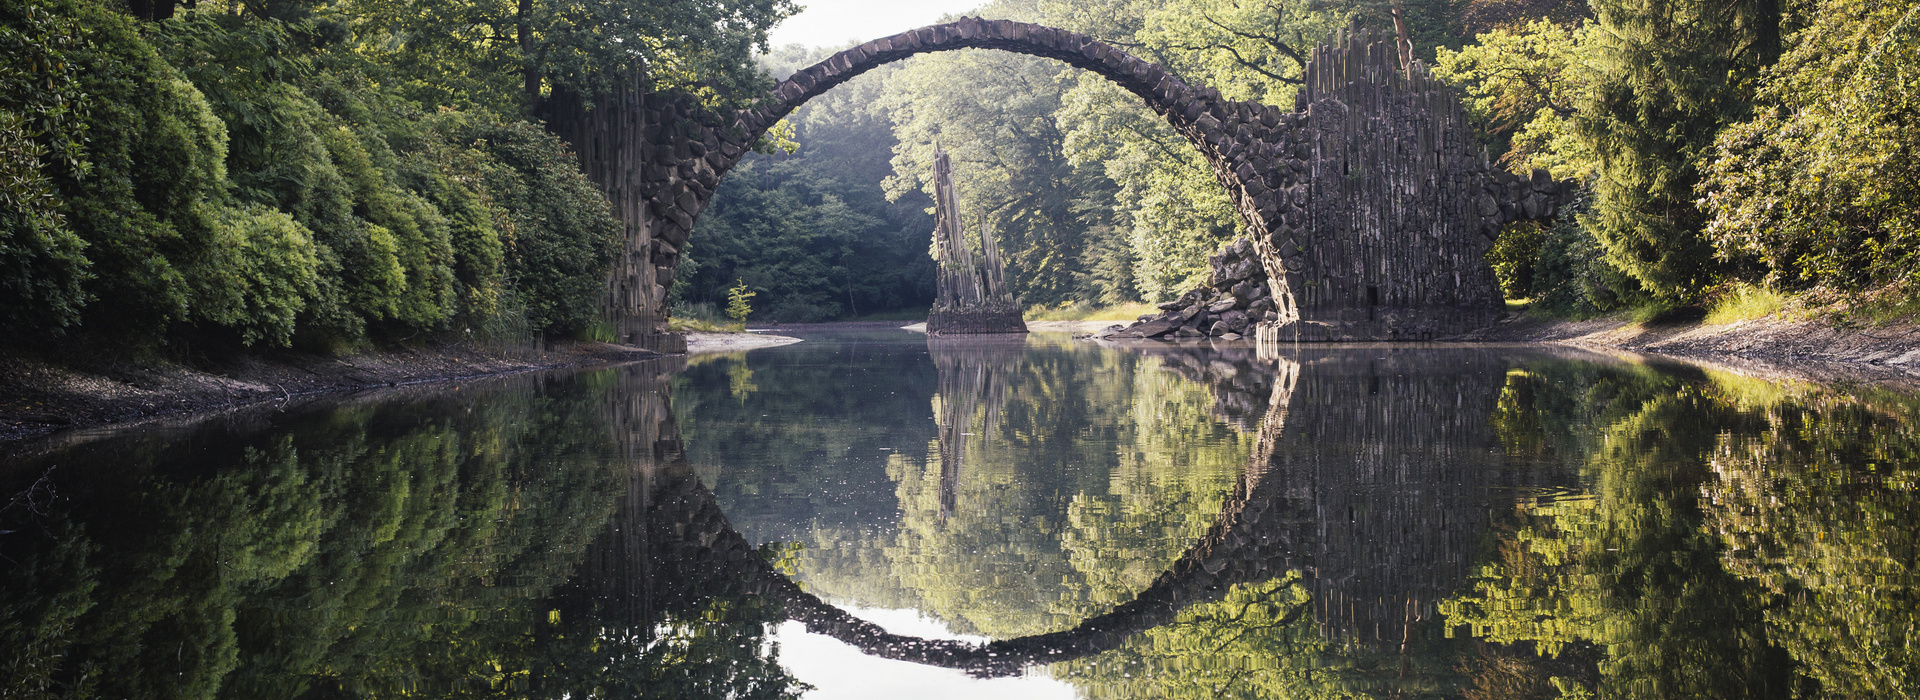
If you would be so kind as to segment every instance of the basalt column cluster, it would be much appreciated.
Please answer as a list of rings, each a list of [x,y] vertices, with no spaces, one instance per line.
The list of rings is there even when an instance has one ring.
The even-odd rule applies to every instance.
[[[1302,313],[1298,323],[1263,326],[1262,340],[1421,340],[1489,326],[1503,309],[1502,297],[1485,254],[1504,223],[1517,219],[1552,217],[1563,191],[1541,172],[1529,180],[1491,167],[1457,98],[1417,60],[1402,70],[1392,37],[1355,29],[1314,50],[1295,108],[1307,116],[1306,138],[1295,147],[1307,196],[1292,241],[1270,239],[1294,279],[1293,291]]]
[[[1123,337],[1142,338],[1147,337],[1172,339],[1208,336],[1234,340],[1251,335],[1259,324],[1279,322],[1282,299],[1276,299],[1268,287],[1268,278],[1261,259],[1251,240],[1242,237],[1209,259],[1211,272],[1209,284],[1188,291],[1176,300],[1159,304],[1160,313],[1143,316],[1130,327],[1115,326],[1095,334],[1095,338]]]
[[[983,217],[979,231],[981,254],[977,261],[971,248],[965,226],[959,213],[959,199],[953,183],[951,162],[947,153],[936,145],[934,176],[936,207],[935,249],[938,259],[937,299],[929,314],[926,329],[932,335],[1027,333],[1020,305],[1006,287],[1004,267],[995,240]]]
[[[758,137],[735,125],[729,129],[687,101],[637,91],[629,83],[593,98],[567,91],[556,91],[548,103],[550,127],[573,148],[589,178],[606,194],[625,230],[624,242],[615,257],[602,300],[603,318],[613,327],[620,342],[663,352],[685,352],[685,337],[667,332],[668,300],[680,251],[685,247],[697,217],[718,187],[720,176],[732,167]]]

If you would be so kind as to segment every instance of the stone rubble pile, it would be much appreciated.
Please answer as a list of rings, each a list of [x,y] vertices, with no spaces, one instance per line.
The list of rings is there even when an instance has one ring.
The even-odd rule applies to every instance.
[[[1162,368],[1190,381],[1208,385],[1215,401],[1209,415],[1248,434],[1259,433],[1265,421],[1276,379],[1276,365],[1271,358],[1262,360],[1256,348],[1248,344],[1181,343],[1153,343],[1149,344],[1129,344],[1127,350],[1160,360]]]
[[[1095,334],[1094,338],[1159,338],[1166,339],[1211,337],[1233,340],[1251,336],[1257,324],[1277,320],[1278,316],[1260,256],[1249,239],[1240,238],[1210,259],[1211,277],[1207,285],[1191,290],[1174,301],[1159,304],[1162,313],[1143,316],[1135,323],[1125,326],[1114,326]]]

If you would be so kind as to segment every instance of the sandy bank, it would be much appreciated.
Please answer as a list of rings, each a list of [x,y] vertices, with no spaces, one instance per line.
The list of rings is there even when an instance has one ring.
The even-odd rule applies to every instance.
[[[801,342],[800,338],[769,334],[764,332],[727,333],[710,332],[687,332],[686,336],[689,354],[719,353],[736,352],[765,347],[773,347]]]
[[[1879,327],[1839,326],[1824,320],[1789,320],[1777,316],[1725,324],[1707,324],[1696,321],[1641,323],[1609,318],[1584,321],[1546,320],[1523,317],[1507,320],[1486,331],[1461,336],[1453,340],[1488,342],[1547,342],[1724,361],[1739,360],[1735,364],[1781,367],[1807,363],[1860,365],[1897,373],[1920,376],[1920,324],[1910,322]]]

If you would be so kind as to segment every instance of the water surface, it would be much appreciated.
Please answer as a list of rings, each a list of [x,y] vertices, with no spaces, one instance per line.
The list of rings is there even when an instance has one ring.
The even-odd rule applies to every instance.
[[[26,697],[900,697],[1908,697],[1920,682],[1916,580],[1920,399],[1890,388],[1765,381],[1682,364],[1634,362],[1557,349],[1400,346],[1254,348],[1245,344],[1103,346],[1056,336],[955,340],[891,331],[814,331],[799,345],[602,369],[534,374],[264,408],[198,422],[78,436],[30,448],[0,470],[0,662],[7,695]]]

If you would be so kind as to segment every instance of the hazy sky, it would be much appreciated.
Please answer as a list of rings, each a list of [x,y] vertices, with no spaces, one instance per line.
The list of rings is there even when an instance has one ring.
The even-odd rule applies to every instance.
[[[802,12],[784,21],[771,32],[770,44],[776,47],[796,42],[811,47],[840,45],[850,39],[871,40],[935,23],[943,15],[971,10],[983,5],[986,0],[800,0],[796,3],[806,7]]]

